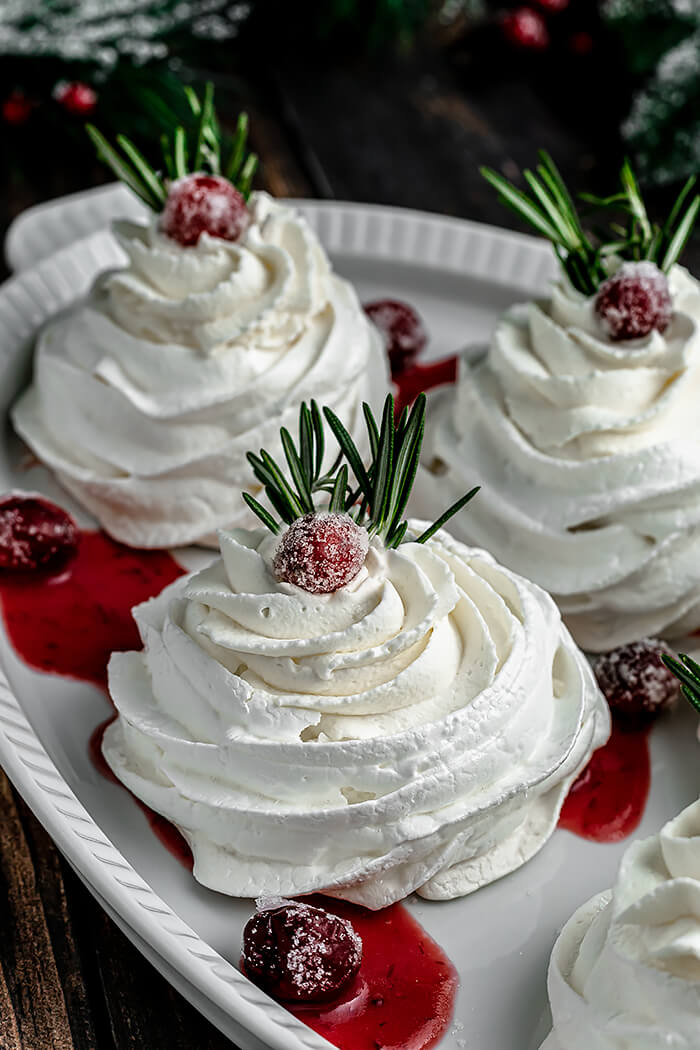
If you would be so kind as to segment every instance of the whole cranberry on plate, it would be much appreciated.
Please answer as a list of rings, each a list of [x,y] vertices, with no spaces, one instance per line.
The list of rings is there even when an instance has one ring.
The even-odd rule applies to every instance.
[[[302,902],[280,899],[258,901],[258,911],[248,922],[243,932],[242,967],[249,978],[269,994],[281,1000],[301,1002],[323,1002],[335,999],[350,983],[358,973],[362,957],[362,942],[349,921]]]
[[[399,375],[407,368],[412,365],[427,343],[427,335],[422,321],[416,310],[409,304],[400,300],[384,299],[364,304],[364,311],[384,336],[387,351],[393,376]]]
[[[628,719],[645,719],[655,716],[675,702],[679,695],[679,682],[661,660],[663,655],[673,655],[672,651],[661,640],[646,638],[617,648],[596,658],[593,671],[613,713]]]
[[[0,570],[23,571],[59,568],[76,553],[79,541],[79,530],[73,518],[54,503],[37,495],[10,494],[0,499]]]

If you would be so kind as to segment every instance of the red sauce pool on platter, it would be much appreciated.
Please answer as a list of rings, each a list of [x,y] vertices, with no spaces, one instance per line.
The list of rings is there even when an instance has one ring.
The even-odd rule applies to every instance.
[[[318,896],[304,900],[350,921],[363,941],[363,960],[359,974],[349,992],[334,1003],[309,1006],[287,1006],[294,1015],[341,1050],[427,1050],[438,1042],[450,1024],[458,982],[456,971],[442,950],[426,933],[404,906],[397,904],[376,913],[345,902]]]
[[[594,753],[589,763],[573,784],[561,812],[558,825],[585,838],[600,842],[615,842],[626,838],[638,827],[644,811],[650,787],[651,774],[648,740],[650,725],[631,727],[613,721],[612,733],[608,742]]]
[[[13,574],[0,572],[0,598],[6,630],[13,647],[26,663],[35,668],[106,686],[106,671],[110,653],[140,648],[141,643],[131,612],[133,606],[158,594],[185,571],[166,551],[133,550],[116,542],[102,532],[83,531],[75,557],[59,573],[30,572]]]

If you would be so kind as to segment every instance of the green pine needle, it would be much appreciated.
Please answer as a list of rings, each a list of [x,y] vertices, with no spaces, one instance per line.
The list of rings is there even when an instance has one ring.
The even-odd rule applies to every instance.
[[[185,85],[182,89],[195,123],[188,129],[181,124],[176,114],[158,99],[164,130],[159,139],[161,148],[161,171],[156,171],[132,142],[123,135],[116,135],[117,150],[92,124],[86,124],[86,131],[96,147],[98,155],[127,186],[153,211],[160,212],[166,200],[170,180],[203,171],[218,175],[223,171],[247,202],[258,163],[257,155],[247,152],[248,118],[246,113],[239,114],[235,133],[224,155],[226,143],[214,107],[214,85],[208,81],[201,99],[190,85]]]

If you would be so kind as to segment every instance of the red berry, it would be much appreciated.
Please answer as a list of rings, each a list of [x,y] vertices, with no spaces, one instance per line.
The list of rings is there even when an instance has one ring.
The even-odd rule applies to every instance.
[[[346,513],[313,513],[297,519],[292,523],[282,537],[274,558],[273,569],[278,580],[289,582],[311,593],[331,593],[351,582],[362,568],[367,554],[369,542],[367,531],[355,523]]]
[[[507,40],[517,47],[534,50],[543,50],[548,47],[550,40],[546,24],[542,16],[530,7],[520,7],[503,16],[501,23],[502,30]]]
[[[171,184],[161,219],[161,230],[184,246],[196,245],[202,232],[229,241],[236,241],[248,226],[250,215],[244,198],[230,181],[220,176],[203,174],[193,174],[182,177]]]
[[[594,46],[594,40],[591,34],[586,31],[579,31],[572,34],[568,40],[568,45],[571,51],[578,55],[583,56],[590,54]]]
[[[98,97],[94,89],[88,84],[78,81],[71,82],[65,81],[59,81],[54,88],[53,96],[67,111],[80,116],[86,116],[92,113],[96,106]]]
[[[76,524],[70,515],[51,502],[42,498],[30,496],[11,496],[0,500],[0,570],[32,570],[59,567],[75,554],[79,541],[79,532]]]
[[[18,91],[14,91],[2,102],[2,116],[4,121],[8,124],[17,126],[26,122],[30,117],[33,103],[24,95]]]
[[[243,934],[242,967],[247,976],[264,990],[279,999],[303,1002],[329,1001],[337,997],[359,972],[362,956],[362,941],[349,921],[300,902],[281,900],[258,903],[258,911],[247,923]]]
[[[662,333],[669,325],[672,315],[672,301],[667,278],[655,264],[649,261],[623,263],[619,270],[600,286],[595,302],[595,309],[609,337],[615,341],[634,339],[646,336],[655,329]]]
[[[637,719],[655,716],[675,701],[679,695],[679,682],[661,660],[662,654],[673,655],[672,651],[662,642],[656,639],[648,638],[620,647],[598,657],[594,663],[594,671],[599,684],[613,712],[626,718]]]
[[[539,7],[549,13],[556,14],[566,9],[569,5],[569,0],[536,0]]]
[[[364,305],[364,310],[383,335],[391,367],[392,375],[399,375],[412,364],[425,347],[427,340],[426,332],[420,317],[414,308],[407,303],[395,300],[386,299],[371,302]]]

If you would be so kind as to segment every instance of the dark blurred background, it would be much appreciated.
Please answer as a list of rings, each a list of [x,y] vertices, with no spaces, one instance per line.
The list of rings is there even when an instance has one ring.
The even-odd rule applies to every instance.
[[[552,153],[574,190],[609,191],[622,155],[629,154],[649,195],[652,211],[661,212],[675,187],[697,168],[700,149],[700,0],[531,0],[527,4],[476,0],[227,0],[100,0],[14,0],[0,6],[0,234],[17,212],[36,202],[110,179],[96,159],[82,127],[88,118],[111,136],[122,130],[149,150],[159,123],[158,100],[173,96],[178,79],[197,84],[212,77],[221,119],[232,122],[241,107],[251,114],[253,145],[262,157],[259,185],[279,195],[333,197],[414,207],[503,224],[516,224],[477,174],[479,164],[491,164],[512,178],[543,146]],[[696,241],[685,260],[700,261]]]

